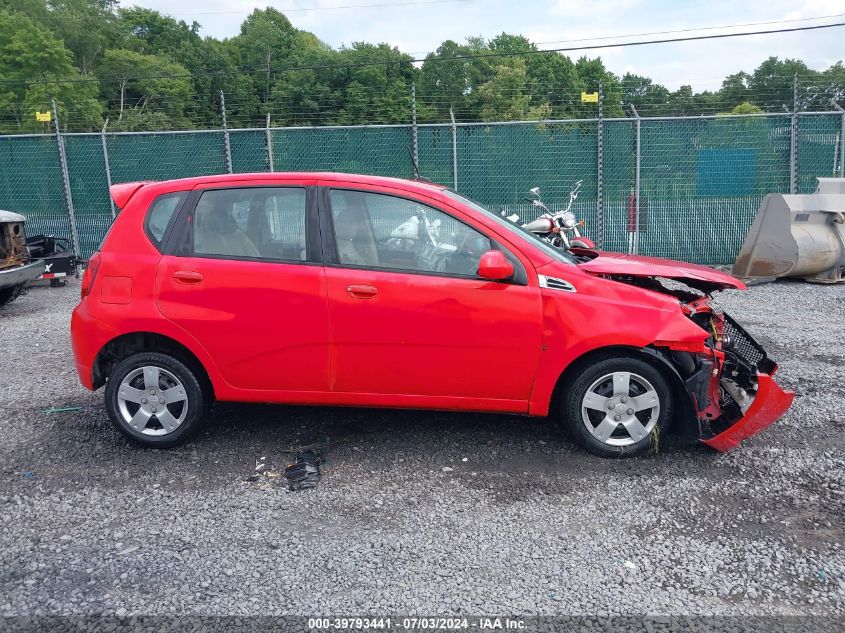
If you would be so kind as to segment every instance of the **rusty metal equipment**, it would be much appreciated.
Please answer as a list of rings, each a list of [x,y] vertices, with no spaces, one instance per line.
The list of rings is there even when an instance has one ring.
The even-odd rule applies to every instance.
[[[845,281],[845,178],[818,178],[817,190],[811,194],[769,194],[764,199],[741,248],[733,268],[733,274],[748,283],[763,283],[782,277],[795,277],[818,283],[832,283]]]

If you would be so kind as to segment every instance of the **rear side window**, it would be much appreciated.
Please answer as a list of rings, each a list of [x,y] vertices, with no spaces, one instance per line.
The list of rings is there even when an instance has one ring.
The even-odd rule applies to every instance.
[[[307,261],[306,228],[307,193],[303,187],[257,187],[211,190],[204,191],[197,202],[189,228],[190,232],[180,252],[197,256],[301,262]]]
[[[160,250],[167,229],[173,218],[175,213],[187,196],[189,192],[177,192],[160,196],[153,201],[148,212],[147,219],[146,230],[149,237]]]

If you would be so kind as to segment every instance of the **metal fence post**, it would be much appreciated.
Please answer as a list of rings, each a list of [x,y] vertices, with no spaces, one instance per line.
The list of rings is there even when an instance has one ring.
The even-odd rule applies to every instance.
[[[415,165],[419,166],[418,141],[417,113],[416,104],[416,96],[415,83],[412,83],[411,90],[412,121],[412,144],[414,160]]]
[[[845,177],[845,108],[843,108],[837,103],[835,99],[831,99],[831,103],[841,114],[841,126],[839,138],[839,163],[838,167],[839,177]]]
[[[597,246],[599,249],[603,248],[604,242],[603,201],[603,93],[602,82],[599,81],[598,91],[599,95],[598,108],[597,133],[597,209],[596,217],[597,229]]]
[[[634,205],[633,232],[629,245],[629,251],[634,254],[638,253],[638,242],[640,227],[640,198],[641,176],[641,119],[634,105],[630,104],[631,109],[635,117],[635,172]]]
[[[63,184],[69,219],[72,240],[76,256],[81,256],[81,252],[70,183],[66,152],[63,138],[60,129],[56,103],[53,98],[52,103],[56,137],[63,179]]]
[[[267,152],[268,156],[269,170],[271,172],[275,172],[273,149],[271,129],[270,130],[271,116],[269,112],[266,116],[266,126],[265,131]]]
[[[233,171],[231,148],[229,132],[227,124],[227,120],[225,104],[225,99],[223,91],[220,91],[221,109],[222,119],[224,135],[225,153],[227,172],[231,174]]]
[[[106,131],[109,121],[108,116],[105,120],[101,133],[101,139],[107,186],[110,191],[112,184],[110,169],[110,163],[106,135]],[[116,216],[116,210],[114,202],[109,192],[108,197],[111,209],[111,214],[113,220]]]
[[[451,129],[452,139],[452,155],[453,177],[453,187],[455,191],[458,191],[458,175],[457,152],[457,129],[453,111],[450,106]]]
[[[797,163],[798,143],[798,92],[797,73],[793,79],[793,108],[791,122],[790,153],[790,186],[789,193],[793,194],[797,193],[797,176],[798,167]]]

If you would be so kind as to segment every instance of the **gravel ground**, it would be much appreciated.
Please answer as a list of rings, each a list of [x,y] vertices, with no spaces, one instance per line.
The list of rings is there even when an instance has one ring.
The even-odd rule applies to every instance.
[[[66,289],[36,288],[0,312],[0,430],[0,614],[453,614],[506,613],[529,614],[845,614],[845,556],[843,552],[845,413],[845,287],[784,282],[721,295],[718,300],[781,362],[780,381],[798,393],[793,407],[782,421],[727,455],[666,440],[658,457],[619,461],[595,459],[570,443],[550,421],[505,416],[266,406],[216,405],[211,423],[188,445],[166,452],[131,447],[108,423],[100,393],[90,394],[77,385],[68,338],[68,318],[80,290],[74,280]],[[327,437],[335,443],[318,489],[289,494],[278,479],[246,480],[262,457],[270,467],[284,465],[284,449]],[[73,412],[45,413],[48,407],[81,407]]]

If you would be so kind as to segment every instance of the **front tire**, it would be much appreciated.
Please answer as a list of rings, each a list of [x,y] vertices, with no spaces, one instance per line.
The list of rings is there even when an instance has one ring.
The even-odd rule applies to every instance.
[[[671,420],[673,402],[670,388],[660,371],[650,364],[635,358],[608,358],[591,363],[570,381],[563,395],[563,417],[568,432],[589,452],[602,457],[624,457],[640,455],[657,446],[661,435],[668,430]]]
[[[211,403],[209,391],[201,377],[185,363],[169,355],[155,352],[141,352],[129,356],[116,365],[109,376],[105,391],[105,402],[108,415],[117,430],[134,442],[148,448],[169,448],[182,443],[197,431],[207,414]]]

